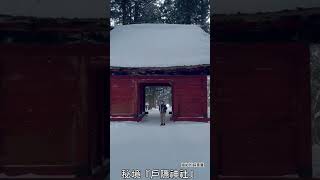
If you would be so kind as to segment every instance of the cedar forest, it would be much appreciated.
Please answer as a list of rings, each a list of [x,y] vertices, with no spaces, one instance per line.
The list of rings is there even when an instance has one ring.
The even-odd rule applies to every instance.
[[[209,33],[210,29],[210,13],[209,0],[111,0],[111,24],[112,26],[120,24],[126,25],[129,24],[153,23],[180,24],[195,24],[200,26],[204,30]]]

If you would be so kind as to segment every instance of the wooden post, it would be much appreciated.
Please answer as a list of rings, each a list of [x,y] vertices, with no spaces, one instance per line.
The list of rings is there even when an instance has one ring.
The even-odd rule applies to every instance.
[[[88,64],[87,60],[88,58],[84,56],[80,56],[82,57],[79,57],[80,63],[79,83],[80,93],[80,113],[79,120],[77,124],[79,134],[78,135],[79,138],[77,140],[78,146],[77,144],[78,150],[77,148],[78,156],[78,160],[79,166],[76,173],[79,176],[85,176],[90,175],[89,159],[88,155],[89,155],[89,146],[88,140],[89,136],[88,127],[88,94]]]

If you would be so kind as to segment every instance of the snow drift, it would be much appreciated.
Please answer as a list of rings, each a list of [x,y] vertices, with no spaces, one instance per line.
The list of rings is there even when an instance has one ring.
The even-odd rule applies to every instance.
[[[210,64],[210,35],[204,31],[198,26],[192,25],[162,24],[135,24],[131,25],[125,25],[117,26],[111,31],[110,40],[110,65],[114,67],[163,67],[178,66],[193,65]]]

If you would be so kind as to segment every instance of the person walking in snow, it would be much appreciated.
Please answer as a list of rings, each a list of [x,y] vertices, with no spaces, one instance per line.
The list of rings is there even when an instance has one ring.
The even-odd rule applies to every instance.
[[[164,125],[165,125],[165,117],[167,108],[163,101],[161,101],[161,103],[159,107],[161,122],[161,126]]]

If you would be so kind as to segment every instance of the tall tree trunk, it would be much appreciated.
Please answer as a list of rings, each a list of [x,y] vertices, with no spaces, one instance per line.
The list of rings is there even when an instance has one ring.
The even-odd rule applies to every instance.
[[[140,2],[139,1],[135,1],[134,10],[134,23],[140,23],[140,18],[139,20],[140,13],[139,10],[140,12],[140,8],[139,5],[140,7]]]
[[[122,0],[121,3],[122,17],[122,24],[128,24],[128,17],[127,19],[128,15],[127,7],[128,3],[128,0]]]
[[[151,88],[151,92],[152,96],[151,95],[152,99],[152,107],[156,108],[156,98],[155,89],[153,88]]]
[[[128,24],[132,24],[133,20],[132,22],[133,13],[132,10],[132,6],[130,0],[129,0],[128,5]]]

